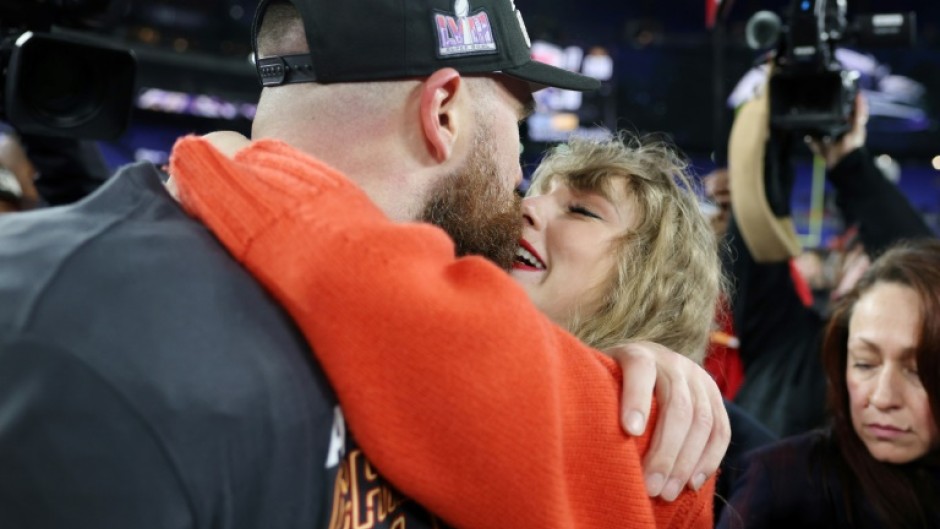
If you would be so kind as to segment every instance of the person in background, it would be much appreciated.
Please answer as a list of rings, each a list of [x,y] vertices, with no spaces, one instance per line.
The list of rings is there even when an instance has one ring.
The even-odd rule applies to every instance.
[[[731,310],[728,306],[728,293],[724,292],[715,319],[715,329],[712,334],[704,365],[718,384],[723,396],[731,427],[731,442],[721,465],[715,489],[715,519],[719,518],[726,505],[731,487],[743,470],[743,458],[746,453],[775,441],[777,436],[751,415],[732,401],[743,382],[744,374],[738,350],[740,344],[733,327]],[[718,166],[703,178],[705,196],[714,206],[709,215],[711,226],[718,240],[720,252],[728,252],[725,236],[731,220],[731,200],[726,156],[718,155],[716,160]]]
[[[850,293],[839,300],[825,334],[821,360],[829,383],[827,400],[832,422],[827,428],[783,440],[748,456],[746,473],[736,484],[729,503],[719,522],[719,528],[828,527],[886,528],[927,528],[940,526],[940,511],[936,499],[940,493],[940,258],[940,240],[924,239],[897,245],[875,260]]]
[[[730,188],[728,178],[728,170],[725,163],[721,166],[717,167],[709,173],[703,177],[703,183],[705,190],[705,195],[711,202],[714,207],[709,216],[713,230],[719,238],[723,238],[727,230],[731,215],[731,209]]]
[[[740,344],[734,330],[732,312],[728,304],[728,297],[731,293],[726,292],[720,301],[720,305],[715,317],[715,326],[707,354],[703,365],[717,382],[724,399],[732,401],[743,381],[743,368],[738,350]],[[717,160],[720,165],[702,178],[705,197],[708,201],[707,215],[717,239],[720,251],[727,251],[726,234],[731,218],[731,199],[727,165],[723,156]]]
[[[503,424],[508,437],[544,420],[559,427],[550,447],[517,441],[510,452],[428,463],[439,435],[459,434],[458,430],[428,428],[396,466],[378,467],[399,483],[409,468],[433,468],[456,492],[422,506],[403,497],[364,457],[383,454],[382,442],[362,450],[352,433],[379,418],[356,415],[336,398],[350,387],[333,387],[281,306],[171,199],[155,166],[143,163],[126,167],[92,195],[72,205],[0,217],[0,504],[1,527],[320,527],[370,520],[378,527],[430,527],[438,522],[426,508],[459,526],[530,527],[590,525],[607,510],[629,513],[637,527],[654,525],[653,501],[645,494],[616,494],[643,484],[645,471],[660,478],[648,491],[657,496],[713,473],[727,444],[726,419],[704,373],[686,358],[647,344],[622,348],[626,414],[620,413],[621,373],[614,362],[578,344],[581,354],[558,358],[541,353],[540,342],[577,343],[559,328],[545,324],[541,334],[526,328],[526,372],[560,362],[608,390],[594,406],[575,407],[610,418],[603,432],[581,430],[577,418],[545,404],[581,386],[539,384],[527,409]],[[511,263],[518,241],[518,210],[511,197],[522,172],[518,160],[518,125],[538,85],[590,90],[597,81],[531,61],[524,25],[509,1],[481,0],[469,4],[473,44],[454,37],[459,15],[450,1],[348,3],[316,0],[298,0],[292,4],[260,3],[253,36],[261,48],[257,64],[264,85],[252,135],[282,142],[350,174],[387,215],[398,220],[430,220],[446,228],[463,253],[483,254],[502,264]],[[646,468],[641,467],[635,440],[625,437],[617,418],[627,415],[631,429],[644,430],[654,383],[663,412]],[[609,460],[608,479],[566,474],[565,462],[584,452],[582,439]],[[497,459],[515,456],[539,460],[529,468],[544,494],[536,496],[523,480],[501,475]],[[434,495],[440,483],[420,476],[400,489]],[[469,463],[492,470],[485,481],[461,480]],[[391,354],[383,376],[397,382],[408,377]],[[497,409],[520,404],[481,394],[475,401]],[[521,351],[502,350],[495,360],[511,366]],[[361,377],[352,389],[368,392],[380,382]],[[322,312],[322,323],[335,327],[344,320]],[[472,262],[499,271],[479,257]]]
[[[734,315],[734,328],[741,345],[738,350],[744,369],[744,378],[733,400],[779,437],[797,434],[822,426],[825,421],[825,383],[818,350],[826,317],[813,310],[808,288],[803,297],[795,286],[796,274],[789,259],[760,263],[742,236],[739,213],[735,210],[728,229],[727,240],[731,250],[727,255],[726,270],[733,284],[731,304]],[[811,145],[825,160],[828,180],[833,186],[841,214],[858,226],[859,238],[864,245],[864,252],[873,258],[899,240],[933,236],[932,232],[898,187],[884,177],[865,146],[868,111],[864,99],[860,95],[856,102],[851,129],[839,139],[824,143],[815,142]],[[735,179],[754,177],[735,172],[735,159],[732,155],[729,168],[733,187]]]

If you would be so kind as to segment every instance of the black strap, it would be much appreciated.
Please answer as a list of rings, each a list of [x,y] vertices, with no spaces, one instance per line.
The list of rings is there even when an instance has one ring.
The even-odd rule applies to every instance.
[[[313,69],[312,60],[309,54],[267,57],[260,60],[257,45],[258,36],[265,12],[271,0],[261,0],[258,5],[252,22],[251,39],[253,55],[257,71],[263,87],[274,86],[285,84],[312,82],[316,80]]]
[[[266,87],[286,84],[312,82],[317,80],[309,54],[300,55],[276,56],[257,59],[256,66],[262,86]]]

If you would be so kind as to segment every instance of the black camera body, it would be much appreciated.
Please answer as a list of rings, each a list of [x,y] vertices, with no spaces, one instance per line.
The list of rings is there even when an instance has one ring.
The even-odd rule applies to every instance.
[[[15,0],[0,7],[0,117],[21,133],[87,139],[114,139],[123,133],[129,122],[134,97],[137,66],[132,51],[75,32],[51,31],[53,25],[79,27],[86,16],[92,16],[107,9],[110,2],[99,0],[56,0],[49,2],[34,0]]]
[[[770,96],[770,124],[773,129],[819,138],[838,138],[850,129],[854,101],[859,89],[857,72],[845,70],[835,56],[836,45],[843,43],[855,43],[877,45],[913,44],[915,36],[915,17],[914,13],[884,14],[860,16],[850,23],[846,15],[846,0],[792,0],[787,13],[787,24],[783,28],[776,14],[765,12],[758,13],[748,24],[748,38],[754,48],[778,40],[773,69],[769,82]]]

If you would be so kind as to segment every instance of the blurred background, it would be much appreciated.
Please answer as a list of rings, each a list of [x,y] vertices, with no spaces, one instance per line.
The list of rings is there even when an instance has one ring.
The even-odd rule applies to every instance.
[[[688,156],[700,176],[712,170],[721,160],[735,105],[745,98],[759,81],[750,78],[762,55],[746,45],[745,28],[750,17],[762,9],[782,13],[790,2],[779,0],[516,0],[515,4],[524,16],[536,58],[604,79],[602,91],[588,96],[556,90],[543,91],[538,97],[539,112],[523,126],[526,165],[534,165],[546,147],[573,132],[592,134],[618,128],[667,133]],[[94,32],[134,50],[140,63],[131,127],[116,140],[99,142],[111,168],[139,159],[163,164],[176,137],[226,128],[248,133],[260,89],[249,61],[249,31],[256,0],[163,0],[131,2],[112,9]],[[913,47],[885,48],[851,47],[840,56],[844,63],[862,71],[862,86],[871,106],[868,145],[936,231],[940,226],[940,0],[849,0],[849,14],[916,11],[917,37]],[[797,178],[793,212],[806,247],[824,246],[837,230],[826,213],[823,180],[813,178],[811,154],[806,150],[797,155]]]

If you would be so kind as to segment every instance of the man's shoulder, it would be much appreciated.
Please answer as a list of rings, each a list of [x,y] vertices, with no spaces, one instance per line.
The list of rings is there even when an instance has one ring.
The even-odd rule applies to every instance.
[[[151,166],[139,164],[124,168],[111,181],[85,200],[71,205],[0,217],[0,293],[7,302],[0,309],[0,323],[15,326],[24,326],[35,322],[41,312],[52,304],[94,310],[106,304],[111,311],[116,304],[115,294],[147,295],[147,286],[159,281],[165,289],[173,290],[193,278],[177,274],[181,268],[195,273],[199,268],[212,268],[217,277],[237,273],[238,269],[204,227],[188,217],[163,190],[156,170]],[[144,303],[132,308],[135,312],[147,311],[151,304]]]
[[[249,274],[227,254],[206,228],[188,217],[165,192],[155,171],[142,164],[124,170],[103,188],[78,204],[2,220],[0,231],[0,296],[6,301],[0,309],[0,325],[8,335],[39,337],[80,357],[81,361],[136,389],[146,383],[171,383],[194,394],[218,391],[231,396],[234,389],[283,392],[287,389],[275,386],[281,376],[309,379],[314,368],[308,347],[287,315]]]
[[[188,217],[163,190],[155,171],[139,166],[126,170],[93,195],[75,205],[0,219],[0,338],[0,362],[47,382],[46,388],[63,388],[57,398],[75,400],[93,417],[96,407],[90,395],[112,395],[153,437],[180,470],[185,486],[192,492],[197,509],[208,507],[220,490],[219,469],[255,493],[231,498],[242,510],[269,520],[268,527],[287,527],[300,520],[311,526],[322,506],[307,503],[320,498],[326,484],[324,466],[336,399],[304,340],[286,313],[201,225]],[[89,390],[66,394],[78,379],[90,384]],[[0,386],[0,403],[15,401]],[[17,398],[46,398],[49,392]]]
[[[147,164],[135,164],[121,169],[113,178],[91,195],[80,201],[69,205],[45,208],[26,212],[0,216],[0,256],[6,269],[28,267],[35,265],[54,265],[68,259],[91,243],[111,242],[125,240],[133,228],[159,222],[178,223],[182,226],[187,226],[188,230],[169,230],[167,223],[159,232],[165,237],[179,237],[187,232],[198,232],[200,225],[189,218],[165,191],[157,169]],[[120,256],[114,256],[117,263]]]

